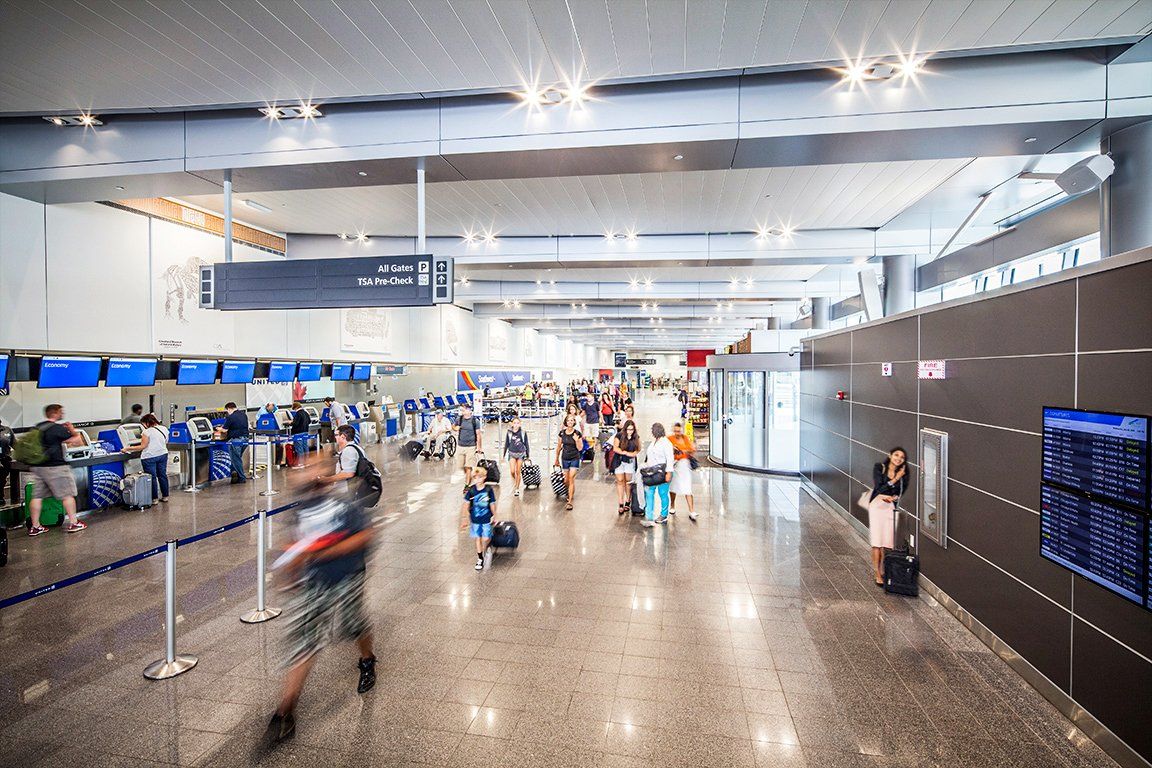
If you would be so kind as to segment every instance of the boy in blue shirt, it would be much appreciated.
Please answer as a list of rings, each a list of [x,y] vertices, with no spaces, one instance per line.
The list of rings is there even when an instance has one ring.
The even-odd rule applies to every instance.
[[[470,480],[464,491],[464,502],[461,508],[462,516],[467,514],[467,520],[462,520],[461,529],[469,526],[471,535],[476,543],[477,560],[474,567],[476,571],[481,571],[491,563],[490,540],[492,536],[492,523],[496,507],[496,495],[493,488],[486,485],[487,471],[482,467],[478,467],[473,470]]]

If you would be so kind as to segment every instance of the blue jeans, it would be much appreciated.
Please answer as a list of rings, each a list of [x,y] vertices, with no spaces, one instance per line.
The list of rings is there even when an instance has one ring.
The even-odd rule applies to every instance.
[[[229,441],[229,451],[231,462],[232,472],[237,475],[240,481],[246,481],[247,477],[244,472],[244,453],[247,448],[247,438],[237,438]]]
[[[297,464],[303,463],[309,451],[309,434],[297,434],[292,437],[293,447],[296,457]]]
[[[165,498],[169,497],[169,481],[167,472],[168,454],[159,456],[141,459],[142,469],[152,477],[152,490],[154,499]]]
[[[661,503],[661,509],[662,513],[661,517],[666,518],[670,507],[669,489],[670,484],[666,482],[655,486],[644,486],[645,498],[645,511],[646,519],[651,520],[656,520],[654,500],[658,493]]]

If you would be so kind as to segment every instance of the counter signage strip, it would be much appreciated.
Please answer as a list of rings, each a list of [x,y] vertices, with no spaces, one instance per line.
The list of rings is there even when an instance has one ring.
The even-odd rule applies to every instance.
[[[282,361],[274,361],[270,363],[268,378],[269,382],[278,383],[290,383],[296,378],[297,366],[296,362]]]
[[[322,368],[322,363],[314,362],[300,362],[297,377],[300,382],[312,382],[321,380]]]
[[[180,360],[177,377],[177,385],[201,385],[214,384],[216,380],[217,369],[219,368],[219,362],[214,360],[210,361],[202,360]]]
[[[1131,601],[1152,610],[1152,553],[1149,542],[1149,417],[1142,416],[1046,407],[1043,412],[1040,555]]]
[[[255,361],[237,361],[225,360],[222,366],[220,380],[221,384],[252,384],[255,372]]]
[[[111,357],[109,361],[105,382],[107,386],[139,386],[150,387],[155,385],[157,364],[156,359],[136,359]]]
[[[68,357],[46,356],[41,359],[38,388],[69,388],[98,387],[102,359],[96,357]]]

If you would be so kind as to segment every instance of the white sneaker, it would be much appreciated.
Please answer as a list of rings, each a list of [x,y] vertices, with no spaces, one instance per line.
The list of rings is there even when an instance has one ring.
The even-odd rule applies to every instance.
[[[648,528],[655,527],[656,523],[646,518],[640,521],[641,526]]]
[[[514,491],[513,495],[515,496],[513,497],[519,497],[520,495],[520,490],[518,486]]]
[[[676,512],[674,508],[673,508],[669,510],[668,514],[675,515],[676,513]]]
[[[484,561],[483,557],[479,556],[478,555],[474,568],[477,571],[482,571],[484,568]]]
[[[689,519],[694,522],[698,521],[698,516],[696,512],[692,512],[690,513],[689,514]]]

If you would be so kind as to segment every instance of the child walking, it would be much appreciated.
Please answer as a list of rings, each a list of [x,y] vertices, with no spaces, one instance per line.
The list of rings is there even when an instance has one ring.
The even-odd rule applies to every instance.
[[[496,495],[494,489],[486,484],[487,472],[483,467],[478,467],[473,470],[469,485],[464,490],[464,501],[461,508],[462,519],[461,528],[469,527],[471,536],[475,540],[477,559],[474,567],[476,571],[482,571],[491,564],[491,551],[489,546],[492,535],[492,523],[496,508]]]

